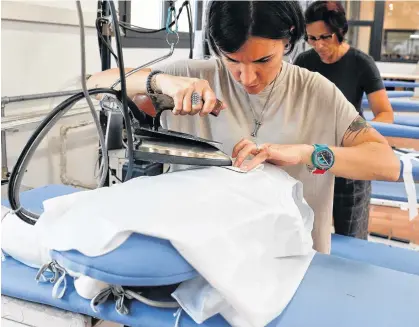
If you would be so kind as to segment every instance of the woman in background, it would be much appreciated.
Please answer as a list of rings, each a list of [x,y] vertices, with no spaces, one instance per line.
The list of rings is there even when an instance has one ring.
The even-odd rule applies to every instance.
[[[375,117],[373,121],[389,123],[393,122],[393,111],[379,72],[373,59],[368,55],[344,42],[344,38],[348,30],[348,24],[344,8],[339,2],[331,1],[317,1],[310,4],[305,13],[306,29],[305,39],[312,48],[297,57],[294,64],[312,71],[319,73],[334,83],[363,117],[363,112],[361,106],[363,94],[366,93],[369,102],[369,106]],[[337,234],[366,239],[368,234],[369,205],[371,196],[371,181],[354,180],[336,177],[335,184],[333,209],[334,227]]]

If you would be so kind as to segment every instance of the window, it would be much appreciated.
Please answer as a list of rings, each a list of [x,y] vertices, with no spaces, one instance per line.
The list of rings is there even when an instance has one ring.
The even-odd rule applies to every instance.
[[[122,38],[122,43],[123,47],[136,48],[167,48],[166,35],[164,28],[166,23],[167,11],[170,1],[158,0],[147,1],[143,0],[136,0],[132,1],[119,1],[120,20],[147,29],[164,29],[156,33],[139,33],[125,29],[125,34]],[[176,48],[190,48],[188,11],[185,5],[180,15],[178,23],[179,41]],[[196,0],[190,0],[191,9],[192,29],[195,16],[202,15],[202,11],[195,14],[195,10],[201,7],[196,5]],[[177,15],[180,9],[185,2],[184,0],[174,1]]]
[[[162,24],[163,2],[161,1],[147,1],[147,6],[145,7],[143,1],[130,1],[131,5],[131,12],[130,23],[134,25],[149,29],[158,29],[162,28]]]
[[[346,12],[347,20],[352,21],[370,21],[374,20],[375,8],[375,1],[368,0],[366,1],[344,1],[343,4]]]
[[[369,26],[350,26],[348,30],[347,37],[348,42],[351,46],[360,50],[368,54],[369,54],[370,45],[371,37],[371,27]]]
[[[381,61],[395,61],[418,62],[419,58],[419,1],[405,1],[401,2],[397,1],[385,1],[385,5],[383,25],[383,42],[381,50]]]
[[[187,9],[185,6],[182,10],[181,16],[179,17],[178,28],[180,32],[184,32],[189,33],[189,26]],[[194,23],[193,18],[197,19],[194,17],[194,13],[196,8],[196,1],[190,1],[192,16],[191,14],[192,24],[193,27]],[[178,0],[175,4],[176,12],[179,13],[179,11],[183,4],[183,1]]]

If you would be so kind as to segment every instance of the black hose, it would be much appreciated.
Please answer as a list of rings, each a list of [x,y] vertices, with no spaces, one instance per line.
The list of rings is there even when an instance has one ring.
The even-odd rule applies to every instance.
[[[117,55],[119,62],[120,79],[121,89],[121,94],[122,110],[125,121],[129,122],[129,115],[127,101],[127,92],[125,74],[122,45],[117,14],[114,2],[110,0],[110,5],[112,20],[113,20],[115,37],[117,49]],[[127,149],[128,165],[127,172],[125,177],[125,181],[131,179],[133,171],[133,144],[131,124],[127,123],[126,125],[127,137]]]
[[[52,110],[37,127],[24,147],[14,167],[9,179],[8,196],[9,202],[12,209],[18,217],[27,223],[31,224],[35,224],[36,219],[22,212],[22,208],[18,206],[19,200],[14,197],[19,195],[19,190],[15,189],[21,185],[15,185],[19,180],[18,178],[21,173],[23,174],[22,168],[28,158],[28,156],[33,146],[38,140],[38,138],[46,127],[61,113],[79,101],[84,98],[84,93],[80,92],[65,100]],[[111,94],[119,98],[123,97],[120,92],[112,89],[99,88],[95,89],[89,90],[89,95],[104,94]],[[127,127],[130,126],[130,123],[126,123]]]

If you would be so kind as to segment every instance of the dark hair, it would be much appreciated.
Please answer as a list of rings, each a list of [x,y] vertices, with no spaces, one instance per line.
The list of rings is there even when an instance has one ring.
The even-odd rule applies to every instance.
[[[213,1],[209,3],[206,28],[206,36],[210,46],[216,55],[220,56],[220,51],[228,53],[233,53],[240,49],[250,36],[272,39],[289,39],[290,46],[286,54],[292,53],[296,43],[304,34],[304,17],[300,4],[296,1]]]
[[[306,9],[305,14],[305,18],[306,24],[313,23],[317,21],[323,21],[338,38],[338,42],[342,43],[346,34],[348,30],[348,25],[345,10],[339,1],[315,1]]]

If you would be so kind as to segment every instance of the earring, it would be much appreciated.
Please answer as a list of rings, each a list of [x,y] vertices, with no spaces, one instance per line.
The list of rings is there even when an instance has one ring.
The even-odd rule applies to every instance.
[[[287,45],[286,43],[285,50],[289,50],[291,46],[289,42]]]

